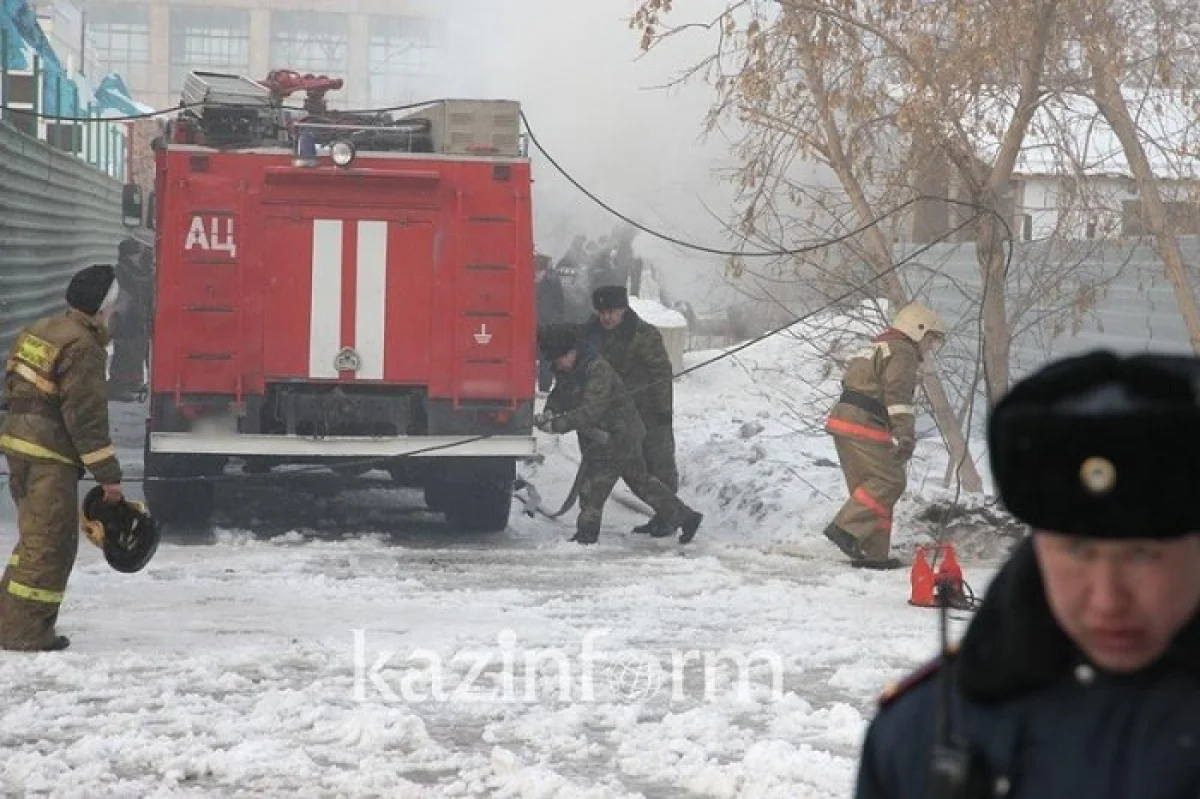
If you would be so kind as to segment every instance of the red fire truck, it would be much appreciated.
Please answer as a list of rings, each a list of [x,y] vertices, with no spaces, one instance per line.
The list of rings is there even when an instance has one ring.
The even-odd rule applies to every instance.
[[[215,484],[236,474],[292,473],[329,467],[330,481],[384,469],[400,485],[423,488],[427,504],[459,528],[496,531],[507,526],[517,461],[536,456],[532,425],[536,359],[530,164],[524,150],[517,102],[450,100],[396,113],[339,113],[326,108],[325,93],[343,85],[338,79],[279,71],[262,80],[198,71],[188,76],[179,113],[156,143],[156,184],[152,202],[157,258],[145,463],[150,510],[165,522],[207,522],[214,510]],[[284,102],[297,90],[308,94],[302,111]]]

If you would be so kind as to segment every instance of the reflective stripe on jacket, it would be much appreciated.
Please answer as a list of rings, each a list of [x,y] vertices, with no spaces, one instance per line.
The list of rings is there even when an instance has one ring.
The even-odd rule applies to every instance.
[[[5,399],[9,412],[0,431],[0,449],[12,456],[85,468],[102,484],[121,482],[121,470],[110,435],[106,377],[108,333],[94,318],[73,309],[63,314],[39,320],[18,333],[6,361]]]
[[[889,328],[851,359],[842,381],[843,395],[831,410],[825,429],[831,434],[851,437],[883,444],[915,440],[915,420],[914,397],[919,378],[920,354],[917,344],[900,331]]]

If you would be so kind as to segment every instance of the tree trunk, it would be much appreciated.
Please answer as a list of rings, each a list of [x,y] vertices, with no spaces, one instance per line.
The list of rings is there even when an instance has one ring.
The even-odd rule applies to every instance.
[[[1011,332],[1007,316],[1007,256],[1005,245],[1015,246],[1016,235],[1008,236],[1009,232],[1001,222],[1001,217],[1011,225],[1013,204],[1002,200],[1010,184],[1027,131],[1040,103],[1047,54],[1059,11],[1059,0],[1043,0],[1031,25],[1033,31],[1026,58],[1021,60],[1019,90],[1015,111],[1001,140],[998,153],[990,167],[980,170],[986,179],[976,200],[984,214],[977,228],[981,235],[977,236],[976,250],[983,288],[982,305],[984,377],[989,407],[994,407],[1008,390],[1010,378]],[[973,153],[967,153],[965,163],[976,163]]]
[[[978,228],[983,234],[977,238],[976,249],[983,290],[981,298],[982,328],[982,356],[984,384],[990,409],[996,405],[1008,389],[1011,346],[1011,332],[1007,317],[1007,303],[1005,233],[998,220],[990,213],[981,218]]]
[[[1133,174],[1146,224],[1154,238],[1168,277],[1172,283],[1193,350],[1200,353],[1200,313],[1194,292],[1189,283],[1177,237],[1169,229],[1166,210],[1154,176],[1112,67],[1110,60],[1094,41],[1089,48],[1096,104],[1118,138]]]
[[[810,55],[802,53],[806,76],[824,126],[824,138],[828,146],[828,161],[850,199],[860,222],[866,225],[876,217],[851,165],[842,144],[843,139],[824,92],[820,74]],[[968,444],[958,423],[940,378],[932,368],[923,368],[921,375],[923,388],[930,401],[934,417],[960,478],[962,489],[970,493],[982,493],[983,484],[970,453]],[[879,225],[872,225],[865,232],[867,246],[877,275],[881,276],[882,287],[893,309],[897,310],[906,304],[905,292],[894,267],[893,252]]]

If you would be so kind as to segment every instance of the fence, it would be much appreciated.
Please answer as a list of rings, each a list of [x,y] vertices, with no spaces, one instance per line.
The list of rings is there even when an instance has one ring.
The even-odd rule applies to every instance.
[[[1172,284],[1168,279],[1161,259],[1149,238],[1104,241],[1045,241],[1017,243],[1007,281],[1008,316],[1014,331],[1011,365],[1016,378],[1050,359],[1101,346],[1125,353],[1150,349],[1186,353],[1192,350]],[[945,315],[963,346],[975,350],[978,346],[981,285],[974,244],[937,245],[904,268],[904,278],[910,289]],[[1179,238],[1193,291],[1200,282],[1200,238]],[[905,257],[913,248],[899,250],[897,259]]]
[[[94,169],[82,159],[62,151],[0,122],[0,344],[6,352],[14,334],[31,320],[65,307],[64,291],[72,273],[92,262],[115,262],[117,244],[127,234],[122,222],[122,182]]]
[[[1050,360],[1099,347],[1126,353],[1149,350],[1188,353],[1192,350],[1173,287],[1151,239],[1128,239],[1101,241],[1041,241],[1016,243],[1006,285],[1006,308],[1013,335],[1010,357],[1010,380],[1016,380]],[[930,247],[898,271],[909,295],[931,306],[945,318],[952,334],[935,361],[960,414],[965,413],[966,399],[974,394],[976,410],[987,407],[979,359],[982,284],[973,243],[948,243]],[[1193,293],[1200,284],[1200,237],[1179,238]],[[813,290],[811,298],[785,310],[793,317],[822,306],[823,298],[843,293],[848,284],[841,282]],[[780,308],[761,302],[762,331],[727,331],[732,342],[786,323],[767,316]],[[694,324],[689,348],[709,347],[718,331]],[[867,264],[855,265],[860,274],[847,277],[850,284],[867,284],[871,278]],[[898,263],[926,245],[898,245],[894,257]],[[984,413],[972,413],[974,434],[983,433]],[[848,334],[832,328],[818,334],[832,339]],[[858,297],[843,304],[848,312],[860,305]]]
[[[1017,380],[1049,361],[1100,347],[1127,354],[1149,350],[1190,354],[1192,350],[1173,287],[1168,279],[1160,256],[1149,238],[1101,241],[1044,241],[1017,243],[1006,283],[1007,314],[1013,333],[1009,363],[1011,381]],[[960,400],[971,395],[970,380],[978,376],[981,284],[974,243],[936,245],[904,268],[903,277],[911,293],[944,315],[953,333],[937,359],[939,371]],[[1186,236],[1179,239],[1193,293],[1200,282],[1200,238]],[[986,407],[982,380],[975,390],[976,408]],[[973,428],[976,435],[983,433],[984,413],[975,413]],[[911,245],[896,252],[898,261],[917,247]]]

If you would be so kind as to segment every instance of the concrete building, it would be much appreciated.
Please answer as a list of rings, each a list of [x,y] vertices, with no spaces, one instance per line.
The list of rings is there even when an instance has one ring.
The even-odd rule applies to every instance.
[[[437,72],[438,25],[430,15],[421,12],[415,0],[84,0],[86,41],[105,70],[121,74],[137,100],[159,109],[177,105],[187,72],[194,70],[229,72],[262,79],[270,70],[283,68],[345,78],[347,88],[329,96],[332,102],[343,109],[393,106],[430,98],[429,87]]]

